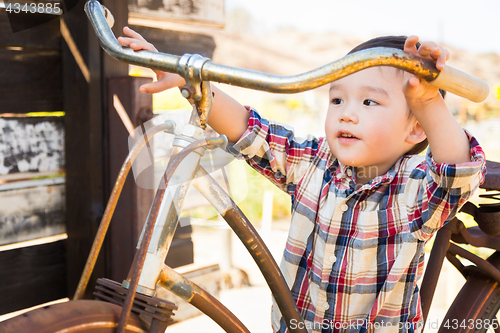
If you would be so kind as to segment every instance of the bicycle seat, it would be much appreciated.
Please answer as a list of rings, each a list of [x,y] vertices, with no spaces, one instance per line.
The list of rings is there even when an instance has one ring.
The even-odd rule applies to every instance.
[[[475,247],[481,247],[493,249],[500,252],[500,235],[498,235],[493,237],[487,234],[478,227],[462,227],[459,234],[451,234],[451,239],[456,243],[469,244]]]
[[[487,172],[484,183],[479,187],[485,189],[490,190],[499,190],[500,192],[500,163],[498,162],[491,161],[487,160],[486,162],[486,166]]]
[[[460,211],[468,214],[472,216],[482,231],[487,234],[494,237],[500,234],[500,203],[492,204],[482,204],[478,207],[470,202],[466,202]]]

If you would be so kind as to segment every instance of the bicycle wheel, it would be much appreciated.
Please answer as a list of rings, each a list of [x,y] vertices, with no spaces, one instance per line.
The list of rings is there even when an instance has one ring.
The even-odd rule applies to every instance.
[[[91,300],[77,300],[48,306],[30,311],[0,323],[0,332],[5,333],[38,332],[36,333],[66,333],[81,332],[104,333],[115,333],[121,313],[121,307],[110,303]],[[127,323],[126,332],[143,333],[147,332],[136,315],[131,314]]]
[[[496,281],[484,274],[479,272],[474,272],[469,275],[466,282],[449,309],[440,327],[438,333],[445,333],[449,332],[460,333],[500,333],[500,284]],[[500,270],[500,252],[496,252],[487,260]]]
[[[482,328],[476,327],[475,333],[496,333],[500,332],[500,291],[498,291],[495,297],[486,309],[481,319],[477,323],[481,323]]]

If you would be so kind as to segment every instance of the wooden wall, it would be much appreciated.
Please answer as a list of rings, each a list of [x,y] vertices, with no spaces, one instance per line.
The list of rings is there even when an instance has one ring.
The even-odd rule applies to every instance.
[[[61,113],[63,109],[61,57],[61,37],[59,31],[59,21],[56,17],[39,26],[33,23],[44,23],[46,14],[21,13],[9,18],[4,10],[0,10],[0,97],[0,173],[0,314],[60,298],[67,296],[66,282],[65,197],[66,190],[64,173],[65,161],[64,118]],[[18,29],[14,33],[12,27]]]
[[[120,140],[113,131],[122,131],[121,124],[108,102],[112,92],[107,84],[114,77],[127,77],[128,65],[112,59],[102,51],[83,9],[85,1],[65,1],[70,8],[62,16],[48,18],[43,14],[19,13],[10,17],[0,7],[0,119],[0,315],[65,297],[72,297],[82,272],[116,175],[116,169],[122,162],[127,152],[127,140]],[[113,225],[105,247],[98,260],[86,296],[90,298],[96,277],[113,277],[118,280],[124,274],[122,249],[127,252],[126,259],[131,257],[139,228],[139,215],[144,216],[148,209],[147,195],[142,196],[137,190],[130,189],[122,194],[126,207],[132,209],[133,214],[122,211],[120,226]],[[136,27],[161,50],[177,54],[197,52],[211,58],[215,45],[211,37],[141,27]],[[193,254],[189,227],[180,230],[167,261],[172,267],[192,262]],[[114,29],[115,35],[121,35],[121,29],[128,21],[127,3],[119,0],[101,0],[113,12],[116,22]],[[137,86],[128,86],[129,91],[117,91],[122,96],[131,97]],[[133,105],[144,107],[143,101],[135,104],[131,102],[128,113],[134,115]],[[128,230],[125,238],[122,227]],[[190,42],[184,43],[187,35]]]
[[[108,134],[107,111],[107,98],[108,94],[106,81],[109,76],[126,76],[128,72],[128,65],[114,60],[107,56],[101,48],[90,23],[83,10],[85,1],[79,1],[74,9],[64,14],[61,23],[61,30],[63,37],[62,47],[63,89],[63,107],[66,112],[65,121],[66,159],[66,225],[68,237],[67,254],[67,285],[68,295],[72,296],[76,288],[104,211],[110,191],[109,184],[110,173],[108,169],[106,139]],[[105,245],[99,256],[85,296],[91,299],[96,277],[110,277],[110,263],[115,259],[109,256],[109,243],[107,239]],[[120,0],[106,0],[101,1],[113,14],[115,19],[114,34],[120,33],[121,27],[126,25],[128,16],[127,6]]]

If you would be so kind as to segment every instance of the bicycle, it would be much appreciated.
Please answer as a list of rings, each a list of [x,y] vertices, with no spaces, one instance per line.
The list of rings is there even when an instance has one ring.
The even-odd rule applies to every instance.
[[[174,134],[173,123],[167,121],[148,130],[142,140],[138,140],[125,161],[115,184],[74,298],[68,302],[32,311],[0,323],[0,332],[73,332],[85,330],[110,332],[163,332],[172,321],[171,316],[176,306],[172,303],[154,297],[157,283],[206,313],[227,332],[248,332],[244,325],[215,298],[164,264],[169,247],[179,219],[183,197],[191,183],[203,194],[234,230],[254,259],[265,277],[286,322],[303,323],[290,292],[272,256],[259,235],[229,196],[198,163],[205,150],[226,146],[226,137],[204,138],[204,130],[212,102],[212,95],[209,80],[270,92],[287,93],[309,90],[371,66],[388,65],[411,72],[448,91],[478,102],[484,100],[488,93],[488,86],[481,81],[448,67],[440,72],[432,63],[398,50],[382,48],[359,52],[309,72],[297,76],[281,77],[216,64],[198,55],[187,54],[180,57],[145,51],[138,53],[122,47],[115,38],[106,19],[112,20],[112,15],[95,0],[89,0],[86,5],[86,12],[105,51],[116,59],[132,64],[180,74],[186,79],[187,85],[181,90],[184,97],[194,100],[193,112],[190,121],[181,134],[175,136],[173,153],[157,192],[139,242],[138,249],[128,276],[122,284],[99,278],[95,294],[98,300],[82,300],[82,298],[126,177],[140,150],[154,134],[164,131]],[[464,206],[463,211],[474,216],[480,227],[465,228],[462,222],[456,218],[438,232],[423,281],[422,301],[425,318],[428,312],[443,260],[446,256],[466,277],[467,281],[448,313],[439,332],[500,332],[498,317],[500,306],[500,204],[474,205],[469,203]],[[500,191],[500,163],[488,161],[489,173],[482,188]],[[485,261],[460,247],[456,243],[468,243],[474,246],[485,246],[497,251]],[[287,326],[291,332],[306,332],[304,325]],[[465,267],[456,256],[469,259],[477,266]],[[473,296],[468,306],[462,306],[471,292]],[[500,201],[496,192],[487,196]]]

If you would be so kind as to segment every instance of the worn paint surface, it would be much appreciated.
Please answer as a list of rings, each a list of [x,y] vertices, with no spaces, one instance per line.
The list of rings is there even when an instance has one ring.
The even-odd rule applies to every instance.
[[[148,0],[133,0],[129,2],[129,11],[133,13],[148,14],[146,15],[157,16],[164,19],[195,21],[202,23],[206,23],[218,26],[224,26],[224,0],[169,0],[158,1]]]
[[[65,232],[65,184],[57,184],[2,191],[0,191],[0,245],[4,245],[44,237],[60,234]]]
[[[41,171],[56,170],[64,168],[65,161],[64,154],[64,128],[62,118],[28,118],[12,119],[0,118],[0,175],[22,172],[34,172]]]

